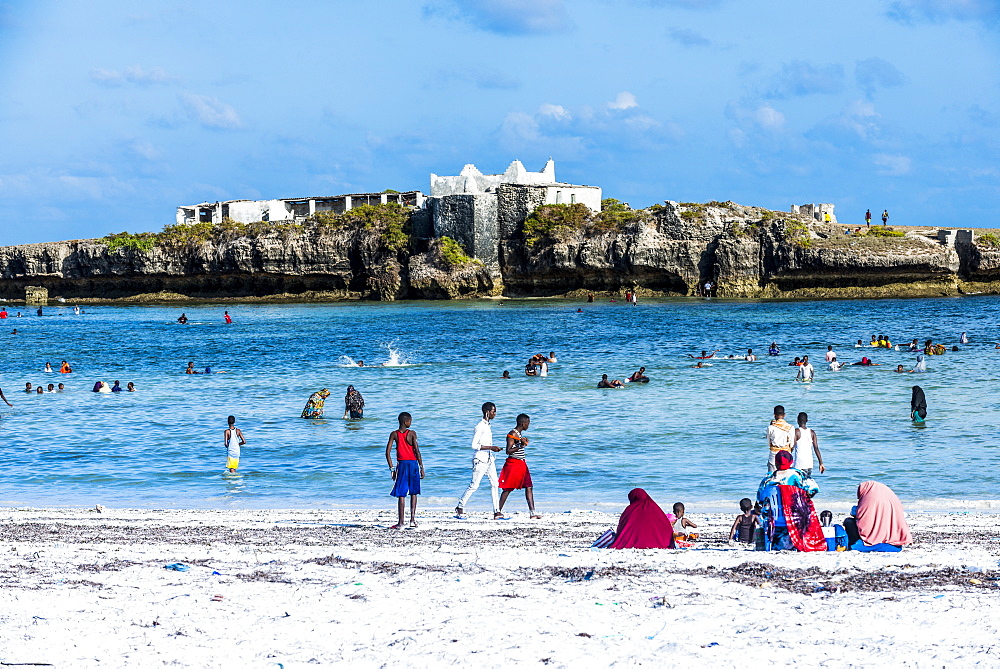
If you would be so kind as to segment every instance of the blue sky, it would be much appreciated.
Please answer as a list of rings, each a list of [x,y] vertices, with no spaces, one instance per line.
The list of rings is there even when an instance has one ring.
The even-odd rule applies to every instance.
[[[862,222],[865,209],[889,209],[894,223],[994,225],[1000,206],[1000,3],[995,0],[844,0],[840,2],[705,0],[514,0],[228,1],[188,2],[0,0],[0,245],[101,236],[116,231],[158,230],[173,220],[176,205],[226,199],[309,196],[394,189],[428,191],[428,173],[455,174],[469,161],[488,173],[502,170],[514,157],[536,170],[552,155],[560,180],[603,186],[605,194],[640,207],[667,199],[684,201],[731,200],[785,211],[791,203],[835,202],[840,220]]]

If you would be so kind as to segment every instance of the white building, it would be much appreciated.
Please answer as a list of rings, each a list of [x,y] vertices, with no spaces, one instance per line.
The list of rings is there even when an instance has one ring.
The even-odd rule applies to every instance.
[[[343,213],[361,205],[393,203],[419,208],[424,206],[427,197],[420,191],[411,191],[403,193],[372,193],[350,194],[326,197],[292,198],[269,200],[235,200],[177,207],[176,222],[181,225],[202,222],[221,223],[225,217],[241,223],[251,223],[259,221],[302,221],[318,212],[329,211]]]
[[[472,164],[467,164],[458,176],[441,176],[431,173],[431,197],[443,197],[455,195],[494,193],[501,184],[510,184],[534,186],[544,189],[544,204],[566,204],[581,203],[586,205],[593,211],[597,212],[601,210],[602,191],[600,187],[564,183],[556,181],[554,161],[550,158],[540,172],[528,172],[519,160],[514,160],[502,174],[485,175]]]

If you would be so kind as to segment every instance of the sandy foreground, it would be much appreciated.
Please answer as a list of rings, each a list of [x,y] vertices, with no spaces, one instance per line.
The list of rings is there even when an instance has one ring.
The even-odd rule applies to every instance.
[[[328,511],[7,509],[0,512],[0,666],[115,667],[282,667],[595,666],[748,666],[770,663],[810,666],[1000,666],[1000,529],[997,515],[982,513],[912,514],[910,520],[917,544],[899,554],[753,552],[723,540],[733,515],[691,515],[705,533],[695,549],[674,551],[592,551],[589,545],[617,516],[591,511],[551,514],[532,522],[523,513],[496,523],[481,512],[461,521],[442,510],[422,512],[419,530],[390,531],[394,513],[350,510]],[[188,571],[163,568],[179,561]]]

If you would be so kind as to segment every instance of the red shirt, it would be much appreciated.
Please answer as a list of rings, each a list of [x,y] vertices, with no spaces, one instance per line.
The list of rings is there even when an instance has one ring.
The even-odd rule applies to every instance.
[[[409,460],[413,461],[416,460],[415,454],[412,445],[408,443],[406,438],[410,430],[396,430],[397,440],[397,460],[400,461]]]

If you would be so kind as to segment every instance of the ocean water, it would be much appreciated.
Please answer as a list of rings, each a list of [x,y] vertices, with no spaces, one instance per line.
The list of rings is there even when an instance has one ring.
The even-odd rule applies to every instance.
[[[498,445],[521,411],[532,416],[528,454],[539,511],[620,508],[629,489],[643,486],[661,503],[682,500],[699,508],[732,508],[742,496],[752,496],[766,469],[765,430],[775,403],[787,407],[790,423],[799,411],[808,411],[829,471],[817,477],[824,503],[848,503],[859,481],[872,478],[885,482],[912,506],[927,509],[1000,509],[1000,398],[999,299],[991,296],[951,299],[781,302],[644,300],[638,305],[542,300],[312,304],[87,307],[81,316],[65,305],[0,322],[0,385],[14,408],[0,404],[3,465],[0,469],[0,504],[188,508],[393,506],[384,449],[400,410],[412,413],[427,470],[422,504],[449,508],[467,485],[472,451],[468,446],[484,400],[499,405],[493,434]],[[965,330],[972,341],[960,351],[928,358],[928,374],[895,374],[895,364],[913,367],[915,353],[853,348],[854,341],[887,332],[899,344],[916,337],[954,345]],[[225,474],[223,436],[228,414],[234,414],[247,439],[238,475]],[[699,370],[687,356],[705,349],[742,354],[750,346],[762,357],[758,363],[718,359]],[[828,343],[850,363],[866,354],[885,366],[830,372],[822,361]],[[623,379],[642,364],[652,382],[612,391],[595,388],[602,372]],[[344,388],[353,383],[366,397],[366,418],[342,421]],[[546,378],[525,378],[523,364],[532,353],[550,351],[559,357]],[[298,416],[311,391],[330,388],[325,420],[303,420]],[[912,384],[924,387],[930,410],[925,427],[915,427],[908,418]],[[816,362],[816,381],[799,384],[788,361],[806,353]],[[105,395],[90,392],[96,380],[134,382],[140,392]],[[68,384],[64,394],[25,395],[24,382]],[[74,374],[42,373],[46,360],[57,369],[62,359],[70,361]],[[183,375],[188,361],[227,374]],[[469,509],[487,509],[490,496],[484,482]],[[784,349],[780,358],[765,355],[772,339]],[[508,508],[524,509],[523,495],[513,493]],[[174,322],[183,310],[191,320],[186,326]],[[222,322],[227,308],[235,323]]]

